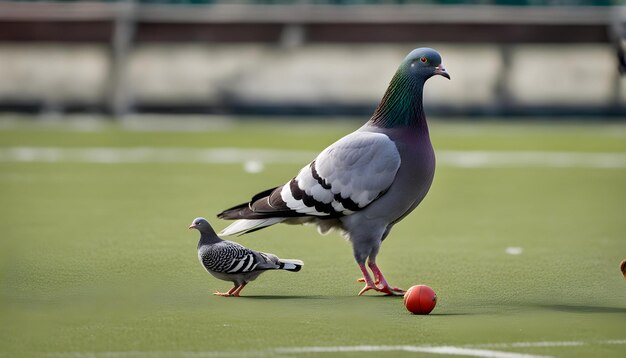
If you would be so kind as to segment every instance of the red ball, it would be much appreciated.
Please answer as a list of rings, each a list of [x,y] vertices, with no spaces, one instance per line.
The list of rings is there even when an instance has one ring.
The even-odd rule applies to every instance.
[[[437,296],[433,289],[428,286],[424,285],[415,285],[408,289],[404,296],[404,304],[408,311],[412,312],[414,314],[429,314],[433,310],[436,305],[437,301]]]

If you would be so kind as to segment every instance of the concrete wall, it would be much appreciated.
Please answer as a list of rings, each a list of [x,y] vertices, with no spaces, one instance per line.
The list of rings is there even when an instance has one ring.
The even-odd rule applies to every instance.
[[[292,48],[258,45],[140,45],[131,51],[126,76],[129,87],[129,100],[145,103],[190,104],[217,105],[221,103],[244,102],[273,104],[360,103],[376,103],[380,98],[398,64],[413,47],[402,45],[310,45]],[[457,106],[485,106],[497,104],[508,97],[516,105],[573,105],[608,106],[616,104],[626,107],[626,80],[619,78],[613,50],[607,45],[529,45],[510,48],[508,64],[500,47],[485,45],[425,44],[439,50],[452,79],[434,78],[427,87],[426,99],[432,103]],[[33,101],[49,104],[72,102],[99,104],[105,98],[109,75],[109,55],[106,47],[93,45],[16,45],[0,44],[0,102]],[[505,79],[505,87],[498,82]]]

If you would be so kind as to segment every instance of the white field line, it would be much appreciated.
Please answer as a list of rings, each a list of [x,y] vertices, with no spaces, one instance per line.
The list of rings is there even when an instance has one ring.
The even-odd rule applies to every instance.
[[[17,147],[0,148],[0,161],[15,162],[67,162],[112,164],[123,163],[196,163],[219,164],[244,163],[253,160],[268,163],[305,163],[315,158],[316,153],[310,152],[264,149],[217,148],[208,149],[140,147],[136,148],[112,148],[108,147],[92,148]]]
[[[561,347],[582,346],[586,344],[585,342],[575,341],[564,341],[560,342],[521,342],[498,344],[499,343],[491,344],[482,344],[477,347],[490,348],[525,348],[548,347]],[[608,342],[604,342],[604,344],[611,344]]]
[[[27,147],[0,148],[0,162],[43,162],[52,163],[63,162],[112,164],[125,163],[195,163],[218,164],[237,164],[256,161],[262,164],[274,164],[279,163],[304,165],[316,157],[318,152],[269,149],[212,148],[208,149],[139,147],[135,148],[114,148],[110,147],[88,148]],[[437,151],[438,165],[467,168],[496,167],[544,167],[567,168],[626,168],[626,153],[592,153],[570,152],[520,151]]]
[[[592,341],[559,341],[496,343],[455,346],[425,346],[403,345],[375,345],[287,347],[253,351],[235,351],[229,352],[209,351],[187,352],[165,351],[137,351],[115,352],[61,352],[48,354],[48,356],[57,357],[92,358],[123,358],[146,357],[150,358],[171,357],[197,358],[210,357],[262,357],[286,355],[335,353],[374,352],[395,352],[426,353],[457,356],[491,358],[547,358],[551,356],[512,352],[496,351],[485,348],[511,349],[530,348],[542,348],[575,347],[589,345],[626,345],[626,339],[618,340]]]
[[[420,353],[427,353],[459,356],[472,357],[497,358],[544,358],[549,356],[542,356],[519,353],[506,352],[480,349],[449,346],[417,346],[403,345],[401,346],[360,346],[326,347],[311,347],[289,348],[279,348],[274,351],[278,353],[298,354],[319,353],[336,353],[359,352],[395,352],[393,351]]]
[[[462,167],[531,167],[539,166],[544,167],[572,167],[595,168],[626,168],[626,153],[601,153],[567,152],[527,151],[442,151],[437,153],[437,160],[451,166]]]

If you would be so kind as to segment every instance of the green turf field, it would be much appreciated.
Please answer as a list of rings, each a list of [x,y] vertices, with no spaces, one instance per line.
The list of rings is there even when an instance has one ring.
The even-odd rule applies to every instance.
[[[355,281],[360,275],[349,244],[337,235],[319,236],[313,227],[277,226],[235,239],[246,246],[306,262],[301,273],[268,272],[246,287],[241,298],[215,297],[211,293],[231,286],[208,275],[199,264],[196,252],[198,232],[186,230],[195,216],[206,216],[218,231],[228,224],[214,218],[218,211],[246,200],[257,191],[286,182],[306,163],[267,164],[261,173],[247,173],[241,163],[218,164],[186,162],[89,163],[60,159],[54,162],[7,157],[7,148],[192,148],[267,148],[314,153],[362,124],[358,121],[233,121],[215,118],[209,124],[189,126],[183,118],[163,118],[157,123],[180,123],[181,131],[155,130],[149,122],[126,126],[81,120],[42,123],[5,117],[0,119],[0,186],[0,356],[107,357],[322,356],[396,356],[401,355],[511,357],[626,357],[626,283],[617,267],[626,254],[626,124],[604,124],[525,122],[431,122],[431,135],[438,154],[463,151],[536,153],[539,158],[555,153],[584,154],[617,153],[618,165],[598,168],[583,164],[533,164],[459,166],[440,160],[432,189],[422,205],[396,227],[382,247],[378,262],[391,284],[405,288],[420,283],[434,287],[440,301],[430,316],[414,316],[405,311],[400,297],[355,296],[363,285]],[[522,255],[507,255],[507,247],[522,247]]]

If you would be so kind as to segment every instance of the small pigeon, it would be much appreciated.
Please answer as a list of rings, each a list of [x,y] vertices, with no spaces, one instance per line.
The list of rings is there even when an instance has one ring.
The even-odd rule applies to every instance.
[[[315,223],[322,235],[333,229],[339,229],[352,244],[354,257],[361,270],[365,284],[359,295],[369,290],[375,290],[390,295],[403,295],[405,290],[390,287],[376,263],[376,258],[382,242],[387,236],[394,225],[415,209],[426,195],[432,183],[435,169],[435,157],[423,108],[423,89],[425,81],[436,74],[451,79],[444,67],[439,53],[429,48],[418,48],[409,53],[399,66],[375,112],[365,125],[326,148],[308,165],[301,169],[295,177],[285,184],[262,192],[254,196],[251,201],[226,210],[217,215],[222,219],[238,220],[220,232],[224,236],[245,234],[281,222],[292,224]],[[374,280],[368,273],[366,262],[372,272]]]
[[[233,282],[234,287],[227,292],[223,293],[218,291],[214,292],[215,295],[226,296],[239,296],[240,292],[249,282],[254,280],[265,271],[281,269],[294,272],[299,272],[303,265],[302,260],[280,259],[275,255],[252,250],[234,242],[223,240],[216,234],[206,219],[199,217],[193,220],[188,229],[197,229],[201,235],[198,245],[198,256],[201,263],[208,272],[219,279]]]

